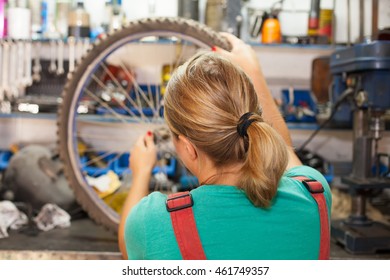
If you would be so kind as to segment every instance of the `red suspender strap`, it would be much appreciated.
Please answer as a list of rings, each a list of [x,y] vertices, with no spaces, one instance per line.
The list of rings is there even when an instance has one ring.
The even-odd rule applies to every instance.
[[[320,220],[320,243],[319,260],[325,260],[329,259],[330,253],[330,235],[328,214],[326,200],[324,194],[324,189],[321,183],[315,180],[310,179],[306,177],[300,176],[295,177],[291,177],[294,179],[302,182],[317,203],[319,212]]]
[[[184,260],[206,260],[206,258],[197,229],[196,225],[193,210],[192,212],[193,200],[190,192],[182,192],[169,195],[166,204],[167,211],[170,212],[170,215],[174,231],[179,248],[182,256]]]

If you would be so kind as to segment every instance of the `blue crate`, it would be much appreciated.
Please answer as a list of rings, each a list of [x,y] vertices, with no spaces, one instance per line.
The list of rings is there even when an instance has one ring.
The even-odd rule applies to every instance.
[[[113,162],[112,166],[112,170],[117,174],[120,176],[130,173],[129,164],[129,153],[124,153],[124,154],[120,156],[117,160]]]
[[[4,170],[8,167],[9,163],[10,160],[13,154],[12,153],[12,152],[4,150],[0,150],[0,171]]]
[[[329,164],[328,171],[328,173],[324,174],[323,174],[329,185],[330,184],[331,184],[334,178],[334,169],[332,164]]]
[[[297,122],[312,123],[316,122],[316,116],[303,115],[302,117],[298,118],[294,113],[290,111],[291,107],[294,109],[301,107],[305,107],[310,110],[317,114],[317,107],[315,102],[313,99],[309,90],[302,90],[294,89],[293,92],[294,100],[290,106],[290,104],[289,89],[282,89],[282,102],[283,102],[282,106],[283,114],[285,118],[286,122]]]
[[[93,166],[83,166],[91,159],[87,158],[89,157],[83,156],[80,158],[80,162],[82,167],[82,171],[87,173],[89,176],[96,177],[106,174],[109,170],[112,170],[113,161],[104,168],[97,167]],[[108,163],[111,160],[116,156],[112,154],[111,154],[101,160],[103,160]],[[101,156],[105,153],[101,152],[97,154],[99,155],[97,156]]]
[[[173,176],[175,173],[176,168],[177,164],[177,160],[175,158],[171,158],[169,163],[170,164],[162,167],[158,166],[153,169],[152,173],[154,174],[159,172],[163,172],[167,174],[169,176]]]
[[[130,173],[129,164],[129,153],[125,153],[119,157],[116,161],[113,161],[112,168],[113,171],[120,176],[124,174],[126,174]],[[169,165],[163,167],[163,168],[158,166],[153,169],[152,173],[154,174],[162,171],[163,172],[167,174],[169,176],[173,176],[175,172],[177,161],[175,158],[172,158],[169,163]]]
[[[112,154],[104,158],[104,161],[108,163],[107,167],[103,168],[96,167],[92,166],[82,166],[88,162],[88,158],[84,156],[80,158],[82,169],[85,172],[90,176],[97,177],[105,174],[111,170],[117,174],[118,176],[122,176],[130,173],[129,164],[129,153],[125,153],[116,159],[117,155]],[[175,174],[175,170],[177,165],[177,160],[174,158],[172,158],[167,166],[161,167],[155,167],[152,172],[154,174],[162,171],[169,176],[173,176]],[[104,152],[99,152],[98,156],[104,154]]]

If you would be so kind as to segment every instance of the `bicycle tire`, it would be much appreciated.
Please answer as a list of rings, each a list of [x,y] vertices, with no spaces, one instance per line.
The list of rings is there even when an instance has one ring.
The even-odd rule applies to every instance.
[[[69,74],[68,79],[62,94],[62,102],[58,109],[57,131],[59,154],[64,166],[64,172],[70,186],[74,192],[76,199],[80,205],[95,222],[112,231],[117,232],[119,224],[120,216],[108,206],[100,200],[91,188],[80,182],[80,172],[75,165],[73,157],[74,150],[71,137],[73,137],[72,130],[73,113],[76,109],[77,99],[81,93],[78,93],[82,77],[86,77],[92,74],[91,66],[99,60],[102,53],[119,41],[128,38],[164,33],[172,34],[176,36],[190,38],[200,42],[209,47],[217,46],[230,51],[231,46],[225,38],[210,28],[196,21],[180,18],[149,18],[130,22],[123,28],[109,35],[105,38],[96,42],[83,58],[81,62],[76,68],[74,72]]]

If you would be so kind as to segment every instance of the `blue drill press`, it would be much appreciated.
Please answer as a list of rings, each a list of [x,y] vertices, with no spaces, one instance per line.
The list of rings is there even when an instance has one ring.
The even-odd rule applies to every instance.
[[[369,219],[366,215],[366,201],[368,197],[379,190],[390,187],[389,165],[390,155],[378,152],[378,144],[381,139],[386,128],[385,115],[389,113],[390,107],[390,41],[377,41],[367,44],[359,44],[333,53],[330,60],[330,70],[333,76],[332,98],[337,105],[337,110],[334,115],[334,121],[343,124],[352,123],[353,133],[353,153],[352,174],[342,178],[342,182],[348,185],[352,200],[352,212],[347,219],[332,222],[331,232],[332,238],[344,245],[346,251],[356,254],[371,253],[390,250],[390,227],[386,225]],[[380,170],[385,161],[388,165],[385,171]]]

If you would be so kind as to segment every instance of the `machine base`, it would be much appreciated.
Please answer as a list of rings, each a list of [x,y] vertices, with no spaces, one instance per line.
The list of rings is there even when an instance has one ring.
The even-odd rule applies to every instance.
[[[388,226],[374,221],[368,225],[352,225],[347,223],[346,220],[338,220],[332,222],[331,229],[331,234],[332,238],[343,245],[346,251],[352,254],[374,254],[380,252],[386,251],[390,251],[390,227]]]

